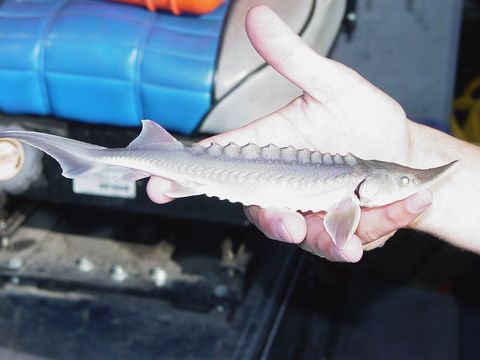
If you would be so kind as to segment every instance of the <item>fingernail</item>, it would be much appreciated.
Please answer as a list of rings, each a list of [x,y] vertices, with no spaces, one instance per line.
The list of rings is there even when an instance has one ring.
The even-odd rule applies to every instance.
[[[287,229],[287,228],[283,220],[278,220],[275,224],[272,230],[276,239],[281,241],[293,243],[294,241],[292,236]]]
[[[432,202],[432,194],[431,192],[427,190],[419,193],[411,197],[408,201],[408,205],[407,205],[409,210],[414,213],[420,213],[422,212],[430,206]]]

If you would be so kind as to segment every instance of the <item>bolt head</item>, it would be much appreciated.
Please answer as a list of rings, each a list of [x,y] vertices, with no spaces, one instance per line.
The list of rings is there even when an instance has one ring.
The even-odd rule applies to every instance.
[[[122,267],[118,265],[114,265],[116,266],[113,266],[110,272],[112,280],[116,282],[122,282],[128,278],[128,274],[126,270]]]
[[[214,292],[215,296],[221,298],[225,298],[228,294],[228,289],[226,285],[220,284],[221,285],[217,285],[214,289]]]
[[[13,257],[9,259],[7,265],[8,269],[13,270],[18,270],[22,267],[23,263],[22,259],[18,257]]]
[[[168,278],[168,275],[165,270],[160,267],[154,267],[150,272],[150,277],[157,287],[159,287],[164,286]]]
[[[80,257],[76,262],[77,268],[82,272],[89,272],[93,270],[94,268],[94,264],[89,259],[85,257]]]
[[[3,248],[8,248],[10,244],[10,238],[6,236],[2,236],[4,237],[1,237],[0,242],[0,246]]]
[[[350,22],[355,22],[357,19],[357,14],[354,12],[349,12],[346,16],[347,20],[352,21]]]

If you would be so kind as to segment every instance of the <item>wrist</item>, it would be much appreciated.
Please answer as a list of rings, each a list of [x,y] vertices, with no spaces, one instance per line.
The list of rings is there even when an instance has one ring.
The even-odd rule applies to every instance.
[[[460,155],[459,153],[452,150],[450,142],[455,139],[444,133],[435,129],[417,123],[410,120],[408,120],[408,129],[410,142],[409,155],[409,166],[416,168],[429,168],[443,165],[451,161],[458,160]]]
[[[437,130],[412,122],[408,123],[410,135],[410,166],[420,168],[428,168],[445,164],[455,160],[460,160],[451,173],[430,188],[434,196],[433,204],[411,224],[411,227],[440,237],[457,246],[478,252],[480,251],[480,239],[477,239],[476,231],[480,217],[475,211],[480,194],[480,162],[480,147],[461,141]]]

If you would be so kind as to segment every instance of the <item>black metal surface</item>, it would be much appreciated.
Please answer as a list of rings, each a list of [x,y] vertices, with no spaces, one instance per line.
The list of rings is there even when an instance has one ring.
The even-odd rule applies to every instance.
[[[17,291],[6,289],[0,293],[0,320],[3,331],[0,340],[0,357],[4,354],[9,354],[8,358],[14,360],[22,359],[25,353],[43,359],[100,359],[250,359],[256,356],[264,340],[264,334],[268,329],[268,318],[253,324],[252,318],[260,319],[273,310],[268,308],[271,304],[267,301],[256,302],[266,295],[258,292],[247,300],[242,308],[230,319],[227,314],[214,310],[208,313],[202,313],[180,310],[160,301],[106,295],[94,296],[84,294],[44,292],[36,290]]]
[[[185,222],[115,211],[97,211],[93,215],[90,208],[45,205],[41,203],[30,213],[24,223],[8,236],[9,240],[0,251],[0,273],[4,281],[0,293],[0,359],[160,359],[249,359],[258,357],[262,352],[296,264],[297,247],[265,241],[259,232],[249,227],[238,227],[201,222]],[[157,265],[166,270],[170,281],[158,287],[150,280],[148,269]],[[113,280],[109,271],[114,263],[121,263],[129,272],[129,278],[120,282]],[[76,261],[82,255],[94,260],[95,268],[87,274],[81,272]],[[18,267],[10,266],[13,258],[23,259]],[[171,247],[156,248],[165,241],[169,243]],[[86,252],[91,242],[96,253]]]
[[[390,241],[388,246],[366,256],[360,264],[331,264],[324,260],[308,255],[306,263],[294,266],[292,247],[265,240],[253,229],[200,222],[167,221],[161,218],[110,211],[96,211],[92,214],[89,208],[43,206],[26,215],[28,220],[7,236],[10,240],[0,253],[0,258],[10,258],[36,247],[27,238],[14,238],[24,228],[46,231],[51,240],[59,234],[81,236],[78,240],[95,241],[99,244],[97,256],[102,256],[104,243],[114,238],[117,245],[134,253],[138,268],[149,261],[149,253],[145,247],[152,247],[166,239],[176,247],[171,258],[187,273],[201,275],[204,280],[201,284],[193,282],[161,292],[146,281],[120,284],[99,276],[96,283],[83,277],[75,268],[75,260],[79,255],[74,246],[36,251],[21,270],[2,268],[5,284],[0,291],[0,330],[0,359],[102,359],[106,358],[127,359],[187,358],[202,359],[314,359],[324,357],[334,359],[356,349],[348,347],[348,337],[366,326],[376,331],[370,315],[363,319],[363,309],[376,313],[376,305],[390,307],[382,298],[396,304],[396,287],[388,291],[388,296],[378,296],[388,284],[437,289],[452,281],[466,270],[471,255],[452,250],[437,240],[409,232],[403,232]],[[404,326],[410,321],[413,330],[419,326],[414,316],[394,326],[394,315],[388,325],[401,334],[397,344],[405,340]],[[224,256],[238,249],[243,240],[247,243],[244,251],[253,255],[250,262],[237,263],[234,256]],[[221,279],[230,296],[220,298],[214,293]],[[51,257],[51,268],[64,270],[47,272],[35,264],[46,263],[47,255]],[[398,313],[404,320],[418,302],[413,297],[406,312]],[[371,286],[371,281],[359,283],[359,274],[365,278],[376,278],[380,287]],[[436,290],[424,299],[442,299]],[[422,326],[426,328],[440,324],[426,319]],[[352,311],[359,318],[354,325],[349,325]],[[189,254],[197,256],[197,261],[188,261]],[[471,289],[466,276],[463,288]],[[65,270],[64,264],[70,264],[71,272]],[[375,346],[374,338],[367,346]],[[237,272],[233,280],[230,271]],[[437,309],[430,312],[434,317]]]
[[[436,239],[417,232],[400,230],[383,248],[365,254],[359,264],[347,264],[331,263],[307,254],[283,316],[278,326],[269,352],[264,359],[328,359],[333,360],[356,359],[478,359],[478,326],[475,322],[480,318],[480,292],[476,284],[480,270],[480,258],[476,255],[460,251]]]
[[[170,359],[345,359],[359,351],[364,355],[373,351],[382,358],[384,349],[396,348],[397,359],[404,355],[438,354],[436,340],[424,335],[430,332],[451,340],[443,342],[445,358],[452,358],[459,343],[472,345],[472,321],[464,321],[467,313],[478,316],[478,289],[470,285],[477,274],[467,265],[477,257],[451,249],[436,239],[405,231],[390,240],[388,246],[366,255],[360,264],[333,264],[312,255],[303,256],[306,262],[297,262],[295,247],[265,240],[253,229],[200,222],[165,222],[161,218],[129,215],[131,220],[112,211],[95,212],[95,217],[77,216],[83,209],[63,207],[56,209],[42,207],[34,211],[22,226],[66,234],[84,234],[84,240],[107,241],[113,236],[120,246],[131,245],[133,252],[159,242],[175,228],[176,237],[168,240],[176,246],[172,258],[190,274],[202,274],[206,280],[202,288],[193,283],[171,290],[178,296],[174,299],[153,289],[149,290],[139,282],[138,291],[111,283],[68,282],[66,278],[44,277],[35,274],[32,267],[28,276],[3,268],[4,279],[9,281],[0,289],[0,359]],[[240,271],[235,284],[226,282],[228,290],[238,294],[237,298],[220,299],[211,296],[222,272],[228,277],[230,271]],[[225,256],[229,251],[237,250],[243,239],[246,243],[245,252],[253,254],[244,274],[233,256]],[[11,233],[9,247],[0,251],[0,256],[17,254],[28,248],[28,242],[19,243]],[[466,312],[457,309],[453,299],[454,294],[471,299]],[[204,257],[195,266],[187,261],[188,253]],[[454,340],[461,319],[463,338],[469,342]],[[64,252],[60,262],[72,259],[73,246]],[[459,284],[452,293],[445,284]],[[365,332],[375,333],[375,337],[362,338]],[[138,264],[148,260],[137,253]],[[232,246],[226,246],[224,240],[230,237]],[[155,231],[148,230],[153,222]],[[423,335],[411,338],[415,332]],[[459,320],[460,311],[465,315]]]
[[[7,235],[0,253],[0,276],[17,278],[23,282],[55,282],[57,287],[91,288],[142,294],[149,297],[160,297],[184,306],[208,310],[218,304],[233,306],[239,302],[246,282],[246,272],[250,264],[252,250],[260,257],[266,251],[248,239],[260,235],[250,229],[196,222],[175,221],[151,216],[144,216],[118,211],[96,211],[93,218],[89,208],[63,206],[59,207],[42,204],[32,211],[21,226]],[[19,216],[14,211],[11,217],[6,218],[5,224],[15,224],[10,218]],[[157,279],[152,275],[156,272],[161,274]]]
[[[376,281],[359,276],[355,276],[346,287],[345,299],[336,326],[331,358],[337,360],[348,360],[356,358],[362,359],[381,360],[388,358],[394,360],[414,359],[431,360],[454,360],[458,358],[459,328],[459,311],[452,296],[447,294],[419,289],[389,285],[384,282]]]

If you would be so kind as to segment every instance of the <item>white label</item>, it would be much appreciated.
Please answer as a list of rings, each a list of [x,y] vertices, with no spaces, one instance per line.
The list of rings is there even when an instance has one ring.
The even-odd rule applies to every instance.
[[[90,174],[73,179],[73,192],[77,194],[82,194],[95,195],[109,197],[127,198],[132,199],[136,197],[136,186],[135,181],[127,181],[118,178],[125,173],[125,168],[110,167],[103,170],[98,173]]]

